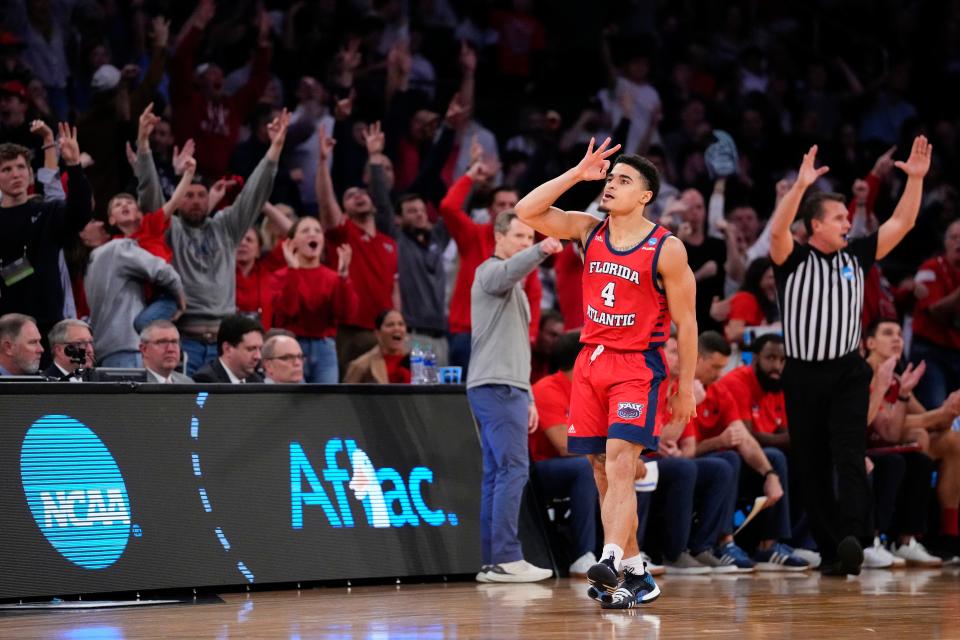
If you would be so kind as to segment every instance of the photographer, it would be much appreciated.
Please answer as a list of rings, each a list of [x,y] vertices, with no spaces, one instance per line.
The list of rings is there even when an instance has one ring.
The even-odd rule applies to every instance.
[[[44,376],[52,380],[67,381],[77,375],[79,369],[88,370],[94,366],[94,341],[90,326],[85,322],[74,319],[65,319],[55,324],[49,333],[48,338],[53,354],[53,364],[43,372]]]

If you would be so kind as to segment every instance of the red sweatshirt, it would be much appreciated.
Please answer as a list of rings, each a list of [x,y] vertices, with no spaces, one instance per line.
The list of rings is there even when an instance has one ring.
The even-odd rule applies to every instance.
[[[334,270],[322,265],[314,268],[298,269],[287,268],[274,272],[279,284],[274,301],[274,326],[289,330],[299,337],[308,338],[335,337],[338,324],[347,320],[356,309],[358,302],[357,295],[349,278],[340,278]]]
[[[245,313],[258,313],[264,330],[270,330],[273,320],[273,305],[274,299],[280,292],[279,282],[276,277],[265,264],[264,259],[259,259],[255,264],[249,275],[244,275],[238,265],[236,269],[236,304],[238,312]]]
[[[164,214],[164,210],[161,208],[156,211],[143,215],[141,229],[130,237],[138,243],[141,248],[169,263],[172,263],[172,251],[165,238],[165,234],[169,228],[171,222]],[[122,235],[114,235],[114,239],[126,237]]]
[[[269,80],[270,48],[259,47],[253,61],[249,80],[241,89],[231,96],[215,100],[206,96],[194,86],[194,70],[196,53],[204,32],[193,26],[176,51],[172,60],[170,90],[172,103],[174,131],[178,142],[182,144],[189,138],[194,138],[196,145],[196,156],[199,174],[211,179],[216,179],[227,173],[230,156],[235,146],[239,129],[262,95]]]
[[[469,333],[471,329],[471,291],[477,266],[494,254],[495,242],[492,223],[480,224],[474,222],[462,208],[474,182],[466,174],[455,182],[440,204],[440,213],[451,236],[456,242],[460,257],[460,264],[449,309],[449,329],[451,333]],[[542,290],[538,272],[536,269],[527,277],[524,288],[529,301],[531,313],[530,332],[531,340],[535,339],[538,331],[541,312],[540,305]]]

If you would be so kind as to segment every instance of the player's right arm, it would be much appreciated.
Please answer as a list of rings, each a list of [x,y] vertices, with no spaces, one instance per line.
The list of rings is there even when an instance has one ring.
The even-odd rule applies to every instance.
[[[811,185],[821,176],[829,171],[828,167],[815,168],[814,164],[816,159],[817,145],[813,145],[804,156],[796,179],[793,184],[777,204],[769,224],[770,234],[770,257],[774,264],[780,265],[784,263],[793,251],[794,243],[790,228],[798,212],[802,200],[807,188]]]
[[[587,180],[604,180],[611,163],[607,158],[621,149],[619,144],[607,149],[611,141],[608,137],[600,146],[594,149],[595,140],[592,138],[584,158],[574,167],[557,177],[532,190],[517,203],[515,210],[521,220],[536,230],[547,236],[556,238],[583,241],[598,222],[596,218],[588,214],[580,212],[567,212],[553,206],[554,202],[564,193],[579,182]]]

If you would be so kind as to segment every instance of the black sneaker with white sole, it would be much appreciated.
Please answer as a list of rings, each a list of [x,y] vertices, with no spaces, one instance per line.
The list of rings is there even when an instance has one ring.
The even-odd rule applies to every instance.
[[[617,589],[619,582],[619,573],[615,567],[614,555],[603,559],[589,568],[586,573],[589,584],[600,592],[612,594]]]
[[[624,567],[624,579],[613,593],[609,601],[605,599],[601,604],[602,609],[630,609],[655,601],[660,595],[660,590],[650,573],[645,571],[641,574],[637,574],[631,567]]]

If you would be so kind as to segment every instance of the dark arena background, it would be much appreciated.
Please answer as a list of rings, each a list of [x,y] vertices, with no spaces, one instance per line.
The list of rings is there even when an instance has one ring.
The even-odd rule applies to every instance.
[[[697,1],[689,0],[2,0],[0,9],[0,638],[102,639],[149,638],[811,638],[960,638],[960,2],[931,0]],[[603,391],[613,429],[644,421],[661,436],[635,480],[639,557],[660,590],[659,598],[618,611],[591,599],[585,574],[607,552],[594,461],[568,450],[584,425],[570,416],[581,346],[612,384]],[[664,396],[633,397],[631,375],[607,363],[638,350]],[[615,221],[632,185],[644,195],[631,228],[652,230],[627,248],[615,246]],[[584,234],[550,238],[542,213],[550,206],[594,216]],[[661,248],[683,245],[692,286],[683,302],[664,276]],[[664,301],[643,349],[619,349],[639,332],[659,295]],[[699,415],[673,424],[667,406],[690,393]],[[614,344],[579,339],[602,324],[624,331]],[[683,303],[696,321],[696,345],[684,334]],[[615,167],[629,168],[631,180],[605,182]],[[594,242],[611,261],[588,258]]]

